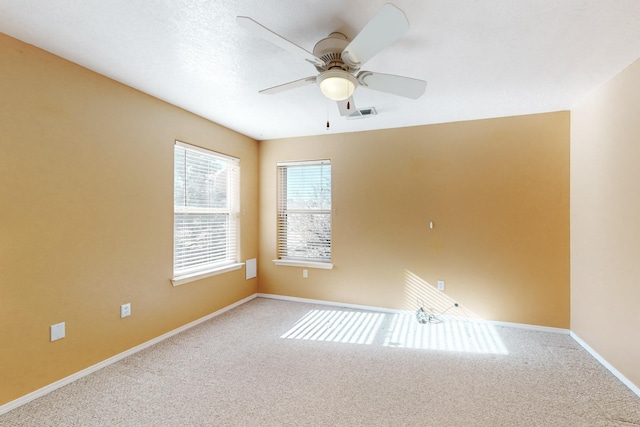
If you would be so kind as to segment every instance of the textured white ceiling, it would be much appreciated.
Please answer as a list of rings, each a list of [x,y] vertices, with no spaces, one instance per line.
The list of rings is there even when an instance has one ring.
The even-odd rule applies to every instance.
[[[399,0],[392,2],[406,13],[411,26],[405,36],[364,65],[363,69],[427,80],[426,94],[416,101],[358,87],[354,96],[358,108],[374,106],[379,115],[352,121],[339,116],[336,105],[326,100],[314,84],[275,95],[258,94],[259,90],[316,74],[314,67],[290,53],[250,34],[235,22],[236,15],[247,15],[310,52],[317,41],[338,30],[352,39],[385,2],[381,1],[221,0],[205,1],[179,0],[0,0],[0,31],[218,123],[259,140],[326,133],[326,120],[331,120],[331,133],[349,132],[525,114],[569,109],[584,95],[599,86],[640,57],[640,0]]]

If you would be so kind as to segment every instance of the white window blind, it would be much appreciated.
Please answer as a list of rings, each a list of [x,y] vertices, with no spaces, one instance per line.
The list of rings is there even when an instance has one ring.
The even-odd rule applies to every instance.
[[[178,277],[210,271],[238,261],[238,249],[239,175],[240,165],[238,159],[176,141],[174,157],[174,277]]]
[[[282,260],[300,260],[324,262],[331,262],[331,165],[329,160],[319,160],[321,161],[278,163],[278,258]]]

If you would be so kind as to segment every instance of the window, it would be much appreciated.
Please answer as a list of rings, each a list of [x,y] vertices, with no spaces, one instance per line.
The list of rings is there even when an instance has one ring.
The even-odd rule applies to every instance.
[[[174,156],[174,285],[185,278],[200,278],[210,273],[242,266],[238,262],[238,249],[239,175],[239,160],[234,158],[176,141]]]
[[[281,265],[302,265],[321,268],[332,268],[331,261],[331,165],[329,160],[283,163],[278,163],[278,225],[277,229],[278,237],[278,259],[274,262]]]

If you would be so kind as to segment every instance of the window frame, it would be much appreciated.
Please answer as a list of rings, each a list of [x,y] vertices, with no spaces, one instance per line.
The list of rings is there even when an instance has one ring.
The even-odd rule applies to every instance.
[[[239,269],[245,264],[240,262],[240,159],[221,153],[176,140],[174,146],[174,164],[173,187],[174,191],[173,224],[173,276],[171,281],[174,286],[218,274]],[[209,259],[187,267],[177,268],[177,259],[179,255],[179,219],[184,219],[184,215],[219,215],[221,214],[229,216],[224,229],[225,243],[220,245],[207,248],[204,252]],[[206,156],[211,160],[225,163],[227,168],[233,168],[228,171],[225,194],[226,207],[216,207],[189,206],[187,191],[187,168],[189,152]],[[177,191],[177,180],[179,176],[177,167],[179,150],[183,150],[185,166],[183,178],[184,184],[184,205],[178,204]],[[212,254],[220,250],[225,251],[224,259],[211,261]],[[210,186],[204,191],[211,191]],[[198,166],[195,162],[191,166]]]
[[[277,162],[277,185],[276,194],[277,198],[276,217],[276,258],[278,259],[273,260],[274,264],[282,266],[291,266],[324,269],[333,269],[333,201],[332,178],[333,170],[330,158],[321,160],[314,160],[282,162]],[[328,259],[309,257],[297,257],[284,254],[283,251],[288,251],[286,244],[283,240],[283,235],[285,235],[287,230],[287,225],[286,218],[290,210],[297,214],[303,214],[307,213],[315,215],[327,215],[329,220],[329,240],[328,249],[330,255]],[[329,189],[330,193],[328,209],[289,209],[287,201],[283,193],[286,191],[287,183],[283,182],[286,173],[289,167],[319,166],[317,165],[327,165],[331,168],[329,172],[330,182]]]

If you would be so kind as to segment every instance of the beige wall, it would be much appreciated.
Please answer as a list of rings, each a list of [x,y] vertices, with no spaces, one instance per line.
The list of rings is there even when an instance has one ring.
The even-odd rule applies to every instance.
[[[569,112],[554,113],[369,132],[264,141],[260,142],[260,249],[259,254],[260,292],[382,307],[416,309],[417,297],[424,299],[426,308],[443,309],[455,301],[463,305],[468,314],[492,320],[569,328]],[[275,266],[276,162],[316,159],[331,158],[333,182],[333,260],[334,270],[309,269],[309,278],[303,279],[300,267]],[[433,291],[438,280],[446,280],[446,292]],[[434,222],[434,230],[428,227],[429,220]]]
[[[569,321],[569,112],[555,113],[361,133],[257,142],[16,40],[0,35],[0,201],[0,337],[0,405],[101,361],[259,291],[269,293],[383,307],[416,309],[416,298],[424,299],[426,308],[442,310],[455,301],[463,304],[466,314],[496,320],[567,328]],[[172,269],[172,163],[175,138],[239,157],[242,165],[242,260],[259,256],[260,285],[256,280],[244,281],[244,269],[173,288],[169,281]],[[333,167],[335,214],[333,218],[334,270],[310,270],[309,279],[303,279],[300,268],[274,266],[271,260],[275,258],[275,166],[278,161],[331,158]],[[49,343],[49,325],[64,321],[67,325],[67,338]],[[131,301],[133,316],[119,319],[119,305]],[[445,293],[432,289],[437,280],[446,280]]]
[[[173,146],[175,138],[241,158],[242,176],[242,259],[257,257],[257,142],[35,48],[0,34],[0,281],[0,405],[53,382],[257,292],[257,280],[245,281],[243,269],[173,288],[169,280],[172,274],[173,178]],[[67,338],[49,343],[49,325],[66,321]],[[133,315],[125,319],[119,319],[119,305],[130,301]]]
[[[597,352],[636,385],[640,387],[640,286],[640,60],[583,100],[571,113],[571,329]]]

